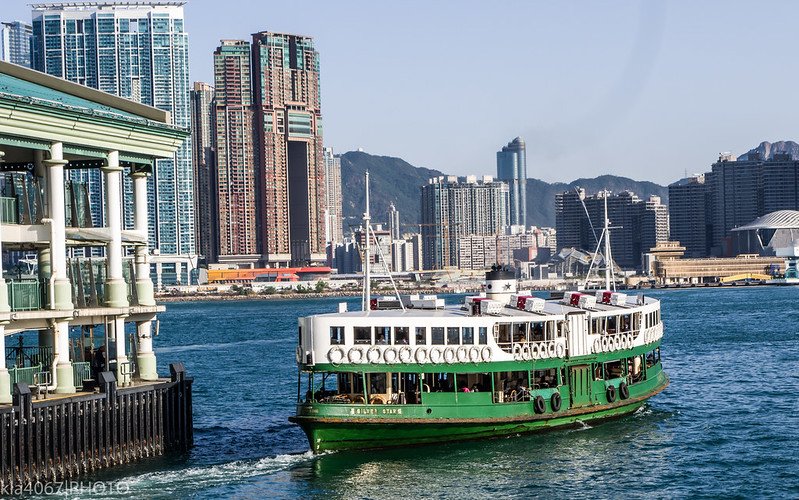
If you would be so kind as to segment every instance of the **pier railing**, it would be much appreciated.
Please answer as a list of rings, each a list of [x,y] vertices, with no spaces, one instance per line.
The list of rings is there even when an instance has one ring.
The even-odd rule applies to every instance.
[[[81,394],[66,398],[54,398],[34,401],[27,383],[14,384],[13,404],[0,406],[0,492],[13,491],[33,484],[60,481],[103,469],[170,452],[184,452],[193,445],[192,395],[192,379],[186,376],[182,364],[170,365],[171,379],[119,389],[112,372],[102,372],[99,378],[100,394]]]
[[[29,279],[13,280],[7,280],[8,297],[10,307],[12,311],[26,311],[43,309],[46,302],[46,288],[44,280]]]
[[[47,346],[10,346],[6,348],[5,357],[7,367],[28,367],[36,365],[46,365],[52,362],[53,358],[53,347]]]

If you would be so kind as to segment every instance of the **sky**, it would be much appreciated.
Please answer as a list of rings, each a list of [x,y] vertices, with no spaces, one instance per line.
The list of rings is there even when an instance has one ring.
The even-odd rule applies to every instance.
[[[383,2],[338,0],[273,1],[259,0],[190,0],[185,7],[193,80],[212,82],[212,54],[220,39],[248,39],[251,33],[264,30],[312,35],[321,59],[322,109],[325,145],[340,153],[362,147],[367,153],[400,157],[411,163],[453,174],[496,174],[496,151],[518,135],[526,141],[528,176],[552,182],[611,174],[668,184],[688,174],[706,171],[721,151],[742,154],[762,141],[799,140],[799,94],[796,90],[799,2],[673,1],[484,1],[456,0]],[[0,0],[0,20],[30,20],[28,1]]]

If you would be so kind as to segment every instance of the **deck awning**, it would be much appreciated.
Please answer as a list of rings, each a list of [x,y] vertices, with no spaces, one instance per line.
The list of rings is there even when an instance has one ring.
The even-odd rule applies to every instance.
[[[68,227],[65,231],[67,240],[73,244],[105,244],[111,241],[110,231],[106,228],[74,228]],[[147,245],[147,237],[137,231],[129,230],[122,230],[122,243],[129,245]]]

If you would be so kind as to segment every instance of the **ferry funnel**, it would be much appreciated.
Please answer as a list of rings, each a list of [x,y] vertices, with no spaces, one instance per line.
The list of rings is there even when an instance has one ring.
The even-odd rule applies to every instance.
[[[509,269],[501,266],[495,265],[486,274],[486,281],[485,285],[487,298],[504,303],[508,303],[512,295],[517,292],[517,284],[515,272]]]

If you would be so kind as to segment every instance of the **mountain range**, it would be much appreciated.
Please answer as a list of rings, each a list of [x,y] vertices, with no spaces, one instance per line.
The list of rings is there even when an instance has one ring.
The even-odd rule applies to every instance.
[[[364,210],[364,173],[368,170],[370,174],[370,204],[372,221],[376,223],[387,222],[389,206],[392,202],[399,212],[403,229],[411,231],[420,221],[420,189],[430,178],[444,174],[437,170],[414,166],[399,158],[373,155],[360,151],[352,151],[341,155],[342,202],[345,234],[350,228],[359,226]],[[568,183],[550,183],[534,178],[527,179],[527,225],[555,226],[555,194],[579,187],[592,194],[604,189],[614,192],[630,190],[643,199],[653,194],[661,197],[663,203],[667,203],[668,188],[654,183],[610,175],[605,175],[594,178],[581,178]]]

